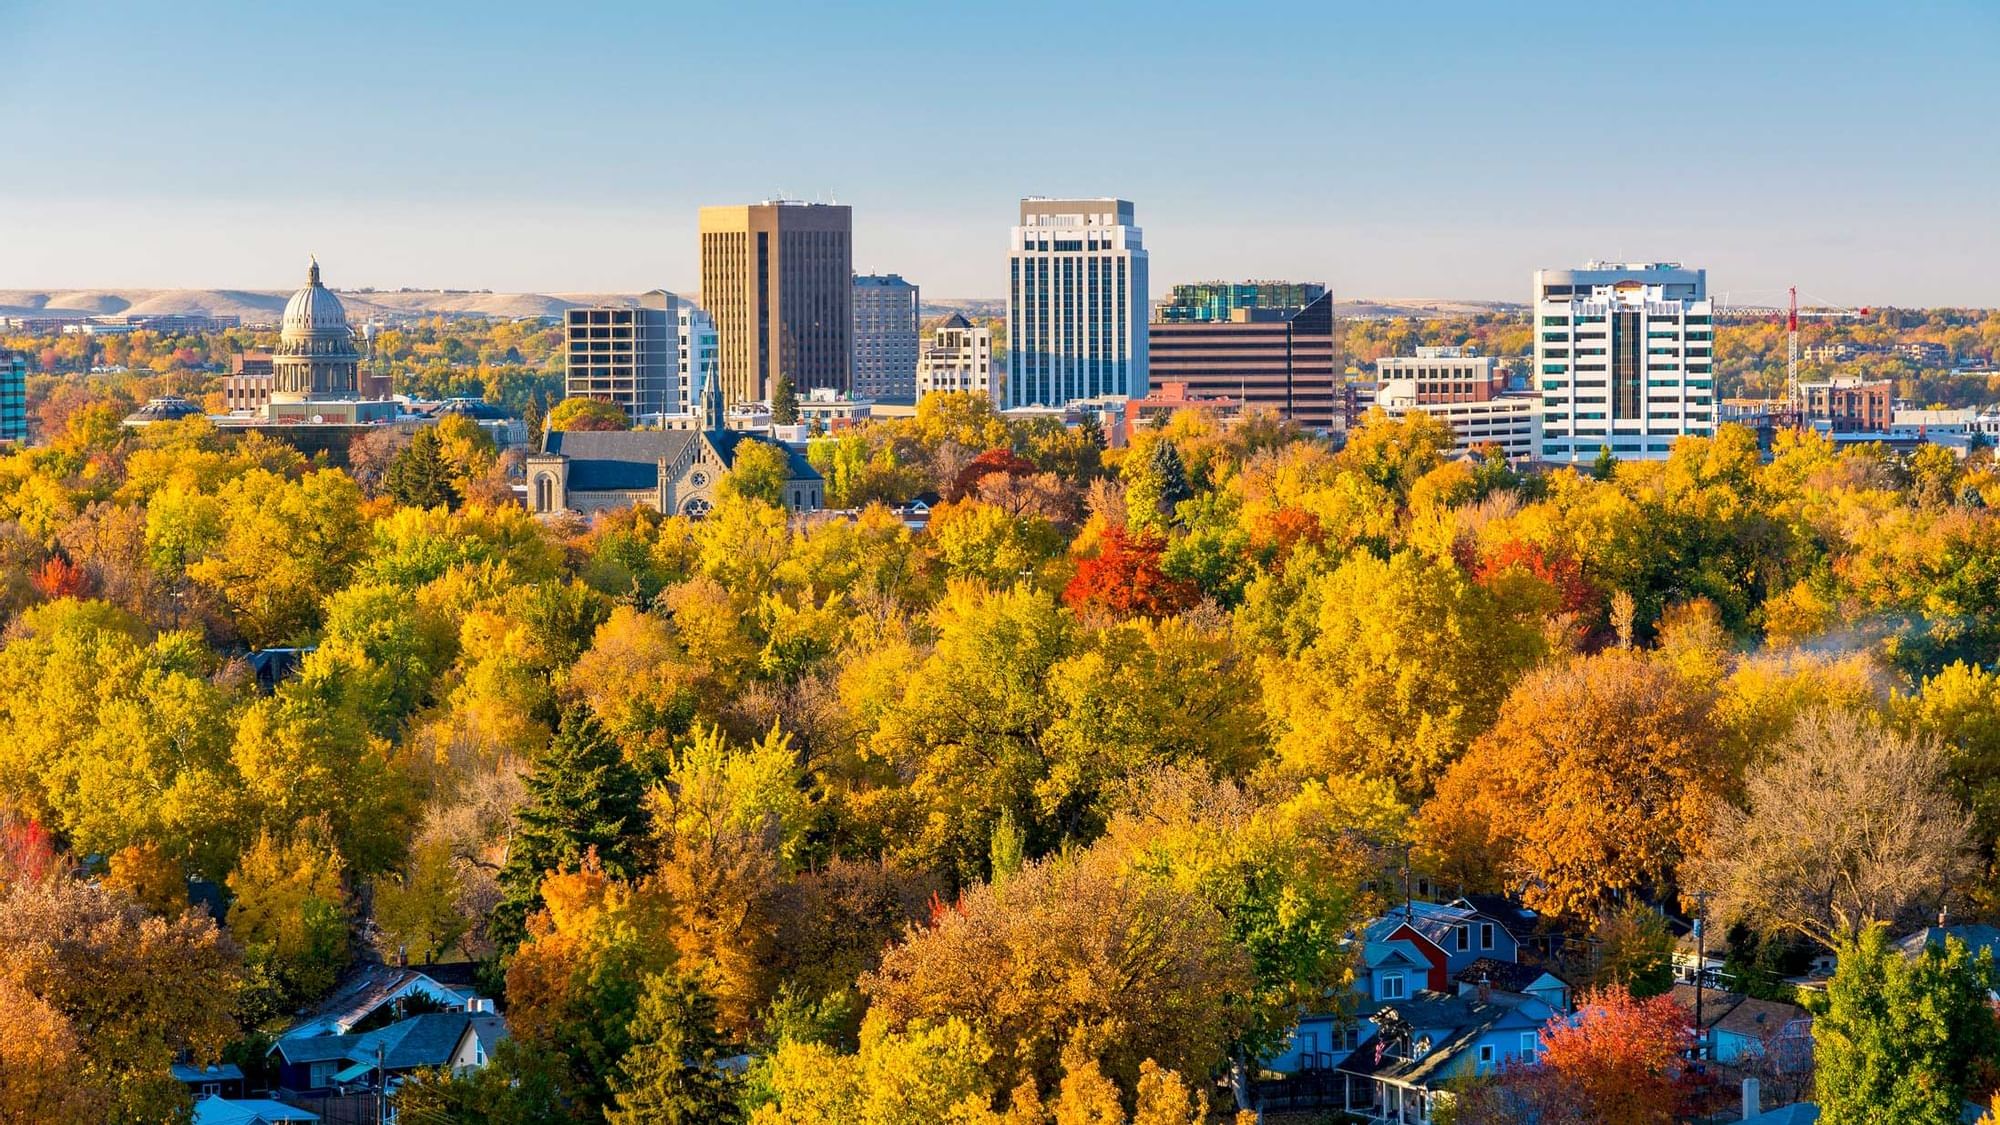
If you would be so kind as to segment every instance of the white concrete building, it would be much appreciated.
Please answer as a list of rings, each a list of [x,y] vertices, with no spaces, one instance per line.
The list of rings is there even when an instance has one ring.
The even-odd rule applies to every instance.
[[[1677,263],[1627,264],[1592,262],[1577,270],[1539,270],[1534,275],[1534,377],[1542,398],[1541,458],[1552,462],[1590,462],[1607,445],[1617,457],[1630,460],[1664,460],[1675,437],[1714,433],[1713,308],[1707,294],[1705,270],[1683,268]]]
[[[917,397],[937,391],[975,393],[994,397],[992,343],[991,329],[975,325],[960,313],[955,313],[934,331],[932,341],[922,354],[917,380]]]
[[[920,289],[896,274],[854,276],[852,300],[852,395],[857,398],[897,402],[913,402],[916,395],[916,375],[919,362]]]
[[[1012,229],[1008,283],[1008,370],[999,398],[1003,407],[1062,406],[1071,402],[1113,395],[1141,398],[1148,394],[1148,258],[1130,201],[1115,199],[1061,200],[1028,197],[1019,204],[1019,224]]]
[[[677,359],[680,414],[693,414],[716,368],[718,349],[717,331],[712,317],[695,303],[681,298],[677,310]]]
[[[1540,442],[1540,394],[1525,387],[1510,388],[1508,377],[1493,357],[1468,354],[1458,347],[1419,347],[1415,357],[1389,357],[1378,361],[1374,400],[1392,419],[1417,410],[1449,423],[1453,431],[1453,453],[1461,456],[1481,447],[1497,447],[1510,460],[1536,459]]]

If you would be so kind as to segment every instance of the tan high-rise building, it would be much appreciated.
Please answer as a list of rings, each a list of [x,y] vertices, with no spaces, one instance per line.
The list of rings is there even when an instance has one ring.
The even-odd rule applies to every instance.
[[[701,303],[714,318],[718,349],[716,369],[729,402],[768,401],[779,374],[788,374],[800,396],[815,388],[852,391],[852,298],[851,209],[846,206],[769,200],[752,205],[704,207],[700,210]]]

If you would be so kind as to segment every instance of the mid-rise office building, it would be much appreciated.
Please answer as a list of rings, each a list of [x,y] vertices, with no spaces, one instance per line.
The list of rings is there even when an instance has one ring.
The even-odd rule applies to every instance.
[[[934,392],[960,392],[982,394],[994,398],[992,336],[990,328],[975,325],[961,313],[954,313],[934,330],[931,344],[923,352],[917,379],[917,397]]]
[[[1237,285],[1218,282],[1176,286],[1149,326],[1149,363],[1153,384],[1180,383],[1193,398],[1236,399],[1245,412],[1266,411],[1322,433],[1345,431],[1350,393],[1338,369],[1332,296],[1323,285],[1262,282]]]
[[[717,332],[712,317],[694,302],[683,299],[678,302],[677,324],[678,388],[680,414],[693,415],[706,388],[715,375],[718,352]]]
[[[0,443],[25,443],[28,435],[26,408],[26,356],[16,352],[0,351]]]
[[[1540,396],[1523,381],[1515,387],[1494,358],[1472,354],[1459,347],[1418,347],[1415,357],[1390,357],[1378,361],[1373,403],[1394,419],[1419,411],[1446,422],[1453,431],[1453,454],[1464,454],[1484,447],[1497,448],[1512,461],[1538,457]]]
[[[617,405],[633,420],[648,414],[683,413],[679,382],[679,297],[662,289],[641,294],[636,307],[606,305],[572,308],[566,312],[566,355],[565,396],[595,399]]]
[[[851,210],[848,206],[787,201],[768,201],[752,205],[703,207],[700,212],[701,303],[714,320],[718,339],[717,371],[728,403],[768,401],[779,374],[789,375],[798,394],[821,387],[849,393],[852,389],[852,301]]]
[[[1894,382],[1889,380],[1868,380],[1857,378],[1839,378],[1832,380],[1800,383],[1799,388],[1805,419],[1809,424],[1833,433],[1854,433],[1887,432],[1894,419]]]
[[[1679,263],[1626,264],[1593,262],[1577,270],[1537,270],[1534,279],[1535,378],[1542,397],[1542,458],[1558,462],[1589,462],[1605,447],[1621,459],[1664,460],[1676,437],[1714,433],[1713,306],[1707,295],[1705,270],[1683,268]]]
[[[909,403],[916,398],[916,375],[919,358],[919,289],[898,275],[856,275],[853,282],[853,396],[882,402]]]
[[[1061,407],[1072,402],[1111,396],[1144,397],[1148,389],[1148,258],[1130,201],[1115,199],[1061,200],[1029,197],[1019,204],[1019,224],[1012,229],[1009,265],[1008,318],[1008,371],[1000,400],[1004,407]]]
[[[222,380],[222,391],[226,410],[232,412],[254,412],[263,410],[271,399],[275,386],[275,369],[272,357],[268,352],[250,351],[232,354],[230,362],[231,370]]]

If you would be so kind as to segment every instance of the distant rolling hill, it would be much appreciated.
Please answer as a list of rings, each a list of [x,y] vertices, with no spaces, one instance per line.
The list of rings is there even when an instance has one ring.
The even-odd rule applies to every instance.
[[[180,315],[239,316],[245,325],[276,324],[292,291],[193,289],[127,289],[49,290],[0,290],[0,316],[75,314],[95,316],[140,315]],[[504,318],[552,316],[579,305],[636,303],[636,294],[516,294],[462,291],[337,291],[352,318],[358,320],[406,321],[435,315]]]

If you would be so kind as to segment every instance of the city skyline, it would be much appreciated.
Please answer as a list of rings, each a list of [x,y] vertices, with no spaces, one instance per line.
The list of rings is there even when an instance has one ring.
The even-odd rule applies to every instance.
[[[339,259],[346,284],[558,292],[694,291],[698,206],[781,195],[853,205],[856,270],[900,273],[932,294],[972,298],[1003,296],[1007,226],[1021,195],[1126,197],[1142,208],[1157,283],[1263,277],[1324,279],[1338,296],[1525,300],[1532,271],[1596,259],[1702,261],[1720,298],[1768,304],[1789,284],[1830,303],[2000,305],[2000,231],[1990,202],[2000,156],[1980,144],[1996,81],[1982,56],[2000,30],[2000,10],[1970,3],[1937,3],[1887,19],[1859,4],[1689,5],[1667,21],[1550,21],[1463,3],[1414,23],[1396,13],[1349,6],[1293,13],[1282,28],[1187,6],[1103,5],[1048,31],[1052,5],[958,10],[953,21],[901,3],[837,10],[782,3],[680,10],[607,3],[552,17],[526,5],[348,6],[342,22],[276,6],[209,4],[198,22],[168,10],[104,11],[17,0],[9,16],[15,60],[1,95],[12,172],[0,190],[0,287],[286,288],[306,250]],[[231,64],[281,52],[306,93],[259,88]],[[1553,145],[1552,121],[1599,118],[1586,154]],[[630,126],[629,142],[608,150],[573,122],[601,113]]]

